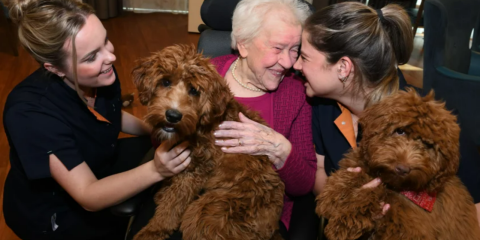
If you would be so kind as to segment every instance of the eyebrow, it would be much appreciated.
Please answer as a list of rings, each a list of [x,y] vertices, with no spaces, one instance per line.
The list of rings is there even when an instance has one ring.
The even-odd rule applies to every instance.
[[[99,50],[100,52],[100,48],[101,47],[97,48],[89,53],[84,57],[81,60],[82,62],[87,60],[88,59],[93,55],[97,53]],[[104,44],[106,44],[108,41],[108,35],[106,35]]]

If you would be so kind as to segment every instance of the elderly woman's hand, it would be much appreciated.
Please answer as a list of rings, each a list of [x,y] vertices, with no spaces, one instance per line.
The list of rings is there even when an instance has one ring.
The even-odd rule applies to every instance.
[[[266,126],[249,119],[241,113],[239,114],[240,122],[230,121],[226,121],[222,123],[214,134],[218,138],[222,138],[216,140],[216,145],[222,146],[222,151],[226,153],[242,153],[252,155],[266,155],[275,166],[278,169],[283,166],[292,149],[291,143],[281,134]]]
[[[362,188],[373,188],[377,187],[381,184],[381,180],[380,178],[376,178],[371,181],[363,185]],[[380,205],[382,209],[382,214],[383,215],[375,217],[378,219],[382,217],[386,214],[390,207],[390,204],[386,204],[383,202],[381,202]],[[359,167],[355,167],[357,168],[347,168],[347,171],[350,172],[361,172],[361,168]]]

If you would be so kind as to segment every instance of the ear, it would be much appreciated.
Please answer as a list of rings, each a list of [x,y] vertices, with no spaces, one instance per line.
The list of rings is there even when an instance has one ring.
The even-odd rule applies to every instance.
[[[133,77],[133,81],[139,93],[139,99],[142,105],[147,105],[154,93],[156,86],[156,82],[154,78],[155,74],[154,67],[154,60],[151,56],[150,58],[146,58],[139,61],[140,63],[133,69],[132,73]],[[157,79],[162,78],[159,75]]]
[[[340,58],[336,65],[337,65],[338,71],[338,78],[341,79],[342,79],[349,76],[354,74],[354,66],[352,61],[349,57],[345,56]]]
[[[61,71],[56,67],[49,63],[45,63],[43,64],[44,68],[53,73],[57,75],[62,78],[65,77],[66,74],[62,71]]]
[[[244,42],[237,42],[237,48],[239,52],[240,57],[245,58],[248,56],[248,45]]]

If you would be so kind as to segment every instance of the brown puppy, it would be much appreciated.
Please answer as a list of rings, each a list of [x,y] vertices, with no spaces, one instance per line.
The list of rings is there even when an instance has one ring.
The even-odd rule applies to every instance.
[[[456,122],[456,117],[444,108],[444,104],[434,101],[433,92],[422,99],[413,89],[402,91],[387,98],[367,109],[359,122],[362,128],[362,137],[359,147],[348,153],[340,163],[340,169],[329,178],[323,191],[317,198],[317,214],[326,217],[329,221],[325,229],[326,236],[330,239],[461,239],[480,239],[480,233],[474,203],[467,190],[456,175],[459,164],[459,135],[460,129]],[[378,177],[383,182],[379,187],[363,190],[362,185]],[[381,201],[392,205],[384,217],[381,212]],[[362,167],[361,173],[347,172],[347,167]]]
[[[282,239],[277,229],[283,205],[284,185],[266,156],[253,156],[241,154],[225,154],[215,145],[213,132],[221,122],[228,120],[238,121],[239,111],[255,121],[265,123],[257,114],[247,110],[235,100],[226,83],[209,61],[196,52],[194,46],[176,45],[164,49],[147,58],[141,60],[139,65],[133,70],[134,81],[138,89],[141,103],[148,106],[146,122],[154,127],[153,136],[160,141],[189,141],[192,152],[190,165],[181,173],[167,180],[155,196],[157,207],[154,217],[150,221],[135,237],[135,239],[159,240],[168,238],[174,230],[180,229],[185,240],[202,239],[210,240],[221,239],[237,240]]]

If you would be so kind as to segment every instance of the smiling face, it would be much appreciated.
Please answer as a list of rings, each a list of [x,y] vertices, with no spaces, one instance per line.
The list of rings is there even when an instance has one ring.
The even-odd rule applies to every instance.
[[[297,60],[293,67],[297,70],[302,72],[306,79],[305,87],[307,96],[311,97],[315,96],[329,98],[341,95],[344,89],[342,82],[339,79],[338,64],[330,64],[327,60],[326,54],[319,51],[312,46],[308,40],[309,35],[305,30],[302,34],[302,44],[300,56]]]
[[[112,44],[108,39],[106,31],[99,19],[93,14],[92,14],[87,17],[85,24],[76,35],[75,43],[77,58],[77,75],[78,83],[81,88],[93,88],[112,85],[115,80],[115,75],[113,71],[112,65],[116,58],[114,54],[114,48]],[[66,65],[66,69],[60,72],[67,78],[65,80],[71,87],[74,82],[74,78],[72,58],[72,42],[70,38],[64,45],[64,49],[67,54]]]
[[[241,76],[243,82],[248,82],[263,90],[272,91],[277,89],[285,74],[293,65],[298,55],[299,45],[300,45],[302,28],[300,24],[295,21],[291,13],[283,11],[280,9],[269,13],[265,18],[265,20],[258,36],[248,43],[238,43],[238,49],[241,56],[245,61],[241,61],[237,74]]]

